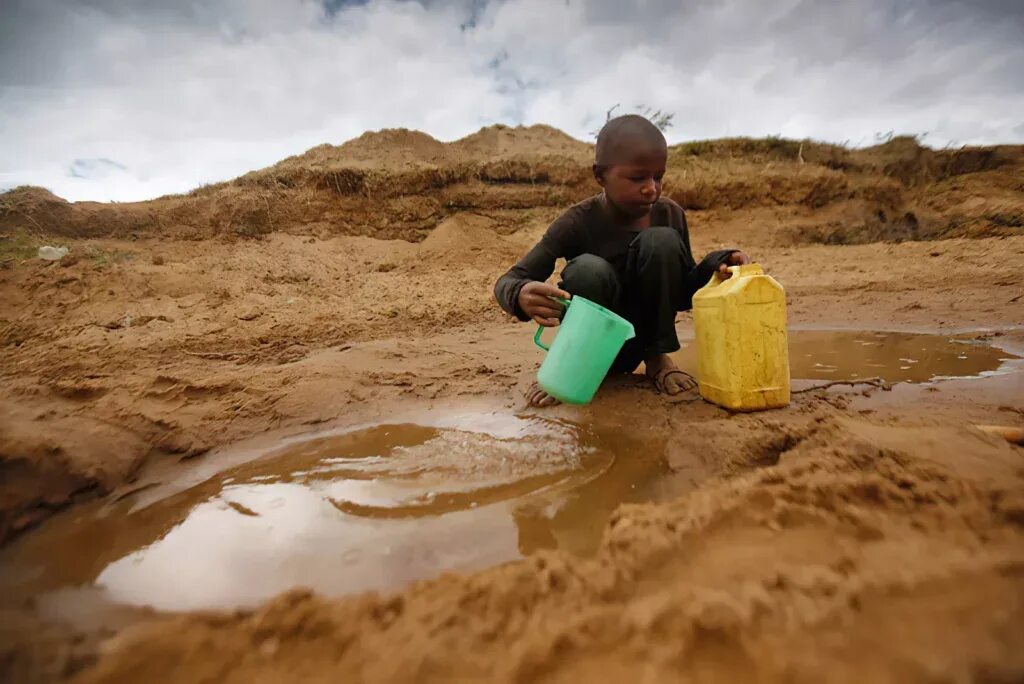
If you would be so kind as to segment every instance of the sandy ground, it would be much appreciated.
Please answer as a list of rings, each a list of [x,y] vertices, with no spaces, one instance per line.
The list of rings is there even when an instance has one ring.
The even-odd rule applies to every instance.
[[[9,615],[0,664],[12,680],[76,677],[78,681],[331,681],[346,677],[363,680],[618,681],[1017,681],[1024,668],[1024,451],[970,427],[976,423],[1019,425],[1024,421],[1024,374],[860,393],[860,389],[798,395],[790,409],[736,416],[706,404],[670,404],[639,380],[609,386],[590,407],[556,407],[549,415],[643,431],[665,440],[671,470],[694,481],[690,492],[669,503],[625,505],[614,513],[594,558],[547,551],[469,576],[445,575],[390,593],[327,599],[297,589],[253,610],[139,618],[123,628],[85,635],[43,625],[28,610]],[[501,315],[489,292],[496,276],[538,237],[558,208],[542,207],[522,211],[522,228],[509,234],[501,220],[469,210],[447,218],[419,243],[307,231],[273,232],[259,239],[64,239],[72,254],[57,264],[25,259],[0,270],[4,326],[0,401],[3,537],[13,538],[73,502],[125,490],[149,472],[201,457],[244,438],[380,419],[412,405],[445,411],[470,404],[530,413],[522,397],[540,358],[530,341],[531,329]],[[791,325],[972,333],[1024,352],[1024,236],[834,246],[799,244],[779,237],[794,226],[821,222],[830,209],[785,206],[689,212],[696,252],[739,244],[786,286]],[[474,245],[467,253],[452,250],[465,237]]]

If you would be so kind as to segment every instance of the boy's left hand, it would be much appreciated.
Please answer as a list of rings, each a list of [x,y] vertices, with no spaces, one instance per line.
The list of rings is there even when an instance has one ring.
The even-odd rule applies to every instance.
[[[718,277],[722,280],[730,278],[733,274],[729,269],[730,266],[738,266],[745,265],[750,263],[750,258],[743,251],[734,251],[729,255],[728,259],[719,266],[718,271]]]

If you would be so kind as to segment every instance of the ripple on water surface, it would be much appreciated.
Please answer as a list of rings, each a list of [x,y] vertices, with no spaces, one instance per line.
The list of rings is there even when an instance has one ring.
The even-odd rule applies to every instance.
[[[608,516],[620,502],[649,499],[666,469],[658,446],[616,433],[554,420],[483,414],[452,421],[446,426],[405,423],[375,426],[298,441],[264,457],[227,470],[186,490],[147,503],[142,496],[111,504],[91,503],[57,517],[4,550],[7,591],[23,596],[79,586],[106,602],[177,610],[250,605],[297,585],[333,595],[398,586],[448,570],[471,570],[515,559],[538,549],[559,547],[580,555],[595,551]]]

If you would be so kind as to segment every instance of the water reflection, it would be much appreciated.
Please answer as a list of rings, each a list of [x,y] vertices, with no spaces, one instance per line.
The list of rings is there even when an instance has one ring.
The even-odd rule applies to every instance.
[[[813,330],[790,330],[789,343],[791,377],[795,379],[828,380],[849,380],[879,376],[891,383],[902,382],[921,383],[943,378],[980,376],[996,371],[1008,360],[1019,357],[980,341],[960,337],[924,334],[846,330],[829,331]],[[697,346],[691,342],[675,354],[678,364],[684,369],[695,371],[697,367]]]
[[[608,430],[545,419],[502,416],[501,436],[475,429],[495,421],[494,413],[456,428],[411,424],[384,425],[300,442],[268,457],[232,468],[194,487],[138,508],[128,499],[112,504],[93,504],[54,519],[4,550],[4,564],[14,569],[2,583],[21,596],[79,584],[101,590],[108,601],[174,610],[250,605],[294,586],[308,586],[328,595],[392,588],[449,570],[466,571],[497,564],[543,548],[561,548],[574,553],[594,552],[609,514],[622,502],[650,498],[665,467],[660,444]]]

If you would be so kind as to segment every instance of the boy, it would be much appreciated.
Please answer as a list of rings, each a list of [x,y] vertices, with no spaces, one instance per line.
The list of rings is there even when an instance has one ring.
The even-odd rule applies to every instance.
[[[667,160],[667,142],[659,129],[643,116],[627,115],[610,120],[598,134],[593,173],[603,192],[570,208],[550,226],[541,240],[495,284],[495,297],[505,311],[523,321],[533,320],[543,326],[557,326],[565,310],[551,298],[580,295],[618,313],[635,325],[636,337],[626,343],[609,372],[633,372],[643,360],[646,374],[661,393],[675,395],[695,390],[696,380],[676,367],[669,354],[680,348],[674,325],[676,312],[692,308],[692,296],[717,270],[722,279],[730,276],[729,266],[749,263],[746,254],[737,250],[714,251],[696,265],[691,251],[686,220],[681,207],[670,199],[660,198]],[[529,393],[529,404],[540,407],[559,403],[536,385]],[[560,256],[567,259],[558,288],[545,283]]]

